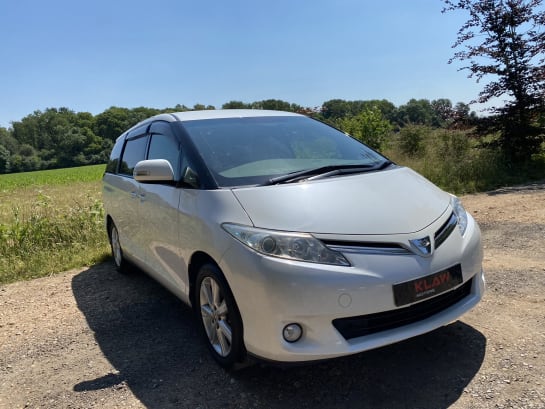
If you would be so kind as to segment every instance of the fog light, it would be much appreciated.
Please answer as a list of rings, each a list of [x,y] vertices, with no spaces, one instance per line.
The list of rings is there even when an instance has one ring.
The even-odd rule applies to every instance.
[[[302,334],[302,329],[300,325],[295,323],[293,323],[285,326],[283,330],[283,336],[286,341],[292,343],[297,341],[301,338]]]

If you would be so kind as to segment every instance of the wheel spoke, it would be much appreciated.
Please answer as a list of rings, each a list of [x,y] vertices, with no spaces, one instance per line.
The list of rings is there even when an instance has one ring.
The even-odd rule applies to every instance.
[[[217,314],[221,317],[226,317],[228,312],[227,306],[225,300],[223,300],[219,306],[217,308]]]
[[[203,295],[206,300],[206,303],[212,308],[214,304],[213,301],[213,297],[211,287],[209,280],[203,280],[202,284],[201,285],[201,298]]]
[[[213,312],[211,308],[208,304],[204,304],[206,305],[201,305],[201,311],[203,318],[207,318],[209,319],[213,317]]]
[[[232,332],[230,327],[225,320],[221,320],[219,323],[219,330],[218,332],[223,335],[230,345],[231,345],[232,341]]]
[[[230,344],[227,339],[227,336],[225,335],[220,326],[220,328],[217,332],[217,337],[219,344],[220,350],[221,350],[220,354],[223,356],[227,356],[230,351]]]
[[[220,303],[220,301],[222,297],[221,290],[219,286],[215,280],[211,279],[211,288],[213,299],[213,303],[214,307],[218,307]]]

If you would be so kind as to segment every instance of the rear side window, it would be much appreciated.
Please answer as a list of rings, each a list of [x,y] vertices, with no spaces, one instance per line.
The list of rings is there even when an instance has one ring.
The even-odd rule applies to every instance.
[[[106,172],[109,173],[117,173],[118,166],[123,144],[121,139],[119,139],[115,144],[113,148],[111,153],[110,158],[106,167]]]
[[[147,140],[147,136],[143,134],[143,136],[128,140],[125,145],[121,162],[119,173],[130,176],[132,176],[135,165],[140,161],[145,159],[146,153]]]

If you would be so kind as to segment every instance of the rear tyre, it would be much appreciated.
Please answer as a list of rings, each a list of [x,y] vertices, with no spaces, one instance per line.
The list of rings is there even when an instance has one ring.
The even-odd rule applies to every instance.
[[[128,264],[123,255],[123,251],[121,245],[118,231],[114,223],[112,221],[109,225],[109,238],[112,254],[117,271],[124,273],[128,273],[127,264]]]
[[[243,326],[241,317],[233,295],[220,269],[213,264],[207,263],[200,267],[196,280],[195,293],[195,311],[201,333],[212,355],[219,365],[227,369],[233,368],[236,364],[244,361],[246,354],[243,342]]]

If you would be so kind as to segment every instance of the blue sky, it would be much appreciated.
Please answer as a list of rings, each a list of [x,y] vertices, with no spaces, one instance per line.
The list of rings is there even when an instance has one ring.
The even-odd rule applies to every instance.
[[[477,95],[480,86],[447,62],[453,52],[451,46],[465,17],[462,13],[441,14],[442,2],[438,0],[355,0],[197,1],[173,0],[139,1],[95,0],[88,2],[73,0],[18,0],[2,2],[0,6],[0,125],[5,127],[36,110],[64,106],[77,111],[86,111],[97,114],[111,106],[164,108],[176,105],[210,104],[218,107],[230,100],[254,101],[275,98],[313,107],[329,99],[388,99],[398,106],[412,98],[448,98],[455,102],[468,102]]]

